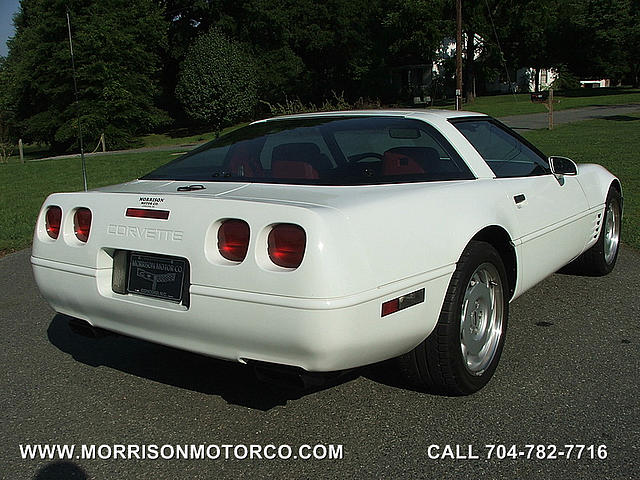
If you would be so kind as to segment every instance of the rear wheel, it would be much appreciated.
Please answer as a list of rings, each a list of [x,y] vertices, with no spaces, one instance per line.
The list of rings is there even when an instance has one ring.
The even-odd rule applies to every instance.
[[[490,380],[497,366],[504,344],[508,315],[508,288],[506,272],[499,253],[489,243],[472,241],[463,252],[449,285],[437,325],[431,335],[413,350],[399,358],[400,367],[406,378],[415,385],[430,391],[452,395],[466,395],[478,391]]]
[[[597,242],[588,250],[579,257],[575,262],[580,272],[589,275],[602,276],[611,272],[616,264],[620,244],[622,208],[622,202],[620,194],[615,188],[610,188],[607,199],[602,225]]]

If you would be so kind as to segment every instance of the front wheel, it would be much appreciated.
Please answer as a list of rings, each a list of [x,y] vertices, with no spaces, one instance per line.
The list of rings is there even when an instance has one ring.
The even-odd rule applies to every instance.
[[[587,275],[602,276],[606,275],[612,271],[616,263],[619,251],[621,234],[622,202],[620,193],[614,188],[610,188],[607,197],[603,221],[597,241],[590,249],[585,252],[575,261],[580,272]]]
[[[489,380],[495,371],[504,345],[508,316],[508,288],[506,272],[501,257],[492,245],[472,240],[463,252],[449,285],[437,325],[431,335],[414,349],[398,359],[405,378],[415,385],[430,391],[452,395],[468,395],[481,389]]]

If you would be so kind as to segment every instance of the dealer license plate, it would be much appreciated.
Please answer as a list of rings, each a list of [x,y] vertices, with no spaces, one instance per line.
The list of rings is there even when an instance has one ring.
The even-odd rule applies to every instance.
[[[128,292],[178,302],[182,301],[187,260],[179,258],[131,252],[130,256],[127,288]]]

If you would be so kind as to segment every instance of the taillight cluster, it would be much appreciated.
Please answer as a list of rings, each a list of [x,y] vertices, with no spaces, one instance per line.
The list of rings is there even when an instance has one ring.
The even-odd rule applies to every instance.
[[[267,252],[270,259],[275,265],[287,268],[295,268],[299,267],[303,259],[306,246],[306,233],[302,227],[292,224],[275,224],[270,230],[267,241]],[[218,230],[218,249],[222,257],[230,261],[241,262],[246,258],[250,239],[250,228],[246,221],[235,219],[230,219],[222,222]]]
[[[74,231],[77,238],[82,242],[86,243],[89,237],[90,230],[92,217],[91,211],[87,208],[80,208],[75,211],[74,217]]]
[[[306,244],[306,236],[305,232],[300,226],[292,224],[280,224],[273,227],[268,236],[268,251],[269,257],[273,263],[279,266],[289,268],[297,268],[301,263],[304,255]]]
[[[92,215],[91,211],[87,208],[82,207],[75,210],[73,222],[75,235],[78,240],[84,243],[86,243],[89,237],[91,227]],[[60,207],[56,206],[49,206],[45,215],[45,229],[50,238],[56,240],[59,236],[62,224],[62,211]]]
[[[218,247],[221,255],[228,260],[238,262],[242,262],[246,256],[248,250],[250,234],[250,230],[249,226],[245,221],[236,219],[231,219],[223,222],[218,231]]]
[[[51,238],[56,239],[58,238],[60,232],[62,216],[62,211],[60,207],[56,206],[52,206],[47,209],[46,216],[46,229],[47,233]]]

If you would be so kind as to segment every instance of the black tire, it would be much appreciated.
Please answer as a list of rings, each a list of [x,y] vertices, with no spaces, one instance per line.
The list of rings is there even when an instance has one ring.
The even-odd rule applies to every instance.
[[[615,266],[617,259],[620,245],[621,231],[622,205],[622,199],[619,191],[611,186],[607,196],[606,206],[604,211],[599,235],[595,244],[574,261],[572,266],[581,274],[595,276],[604,276],[611,272]],[[612,214],[615,216],[611,220],[617,229],[618,240],[615,246],[615,252],[608,255],[605,247],[605,243],[607,235],[607,222]]]
[[[449,395],[469,395],[481,389],[492,377],[499,362],[505,339],[508,316],[509,290],[507,276],[501,257],[492,245],[485,242],[471,241],[462,254],[448,287],[437,325],[429,337],[408,353],[398,358],[400,369],[406,379],[415,386],[433,393]],[[471,278],[484,269],[497,273],[496,281],[486,285],[494,299],[496,315],[491,315],[491,320],[497,317],[500,305],[502,314],[500,325],[495,327],[490,344],[491,358],[485,359],[486,365],[473,371],[473,364],[470,368],[463,354],[461,330],[463,303],[469,304],[470,300],[465,301],[465,294],[472,291]],[[477,324],[479,316],[470,313],[465,319],[465,332],[471,332],[471,328],[478,330]],[[478,312],[478,301],[473,301],[477,308],[473,311]]]

